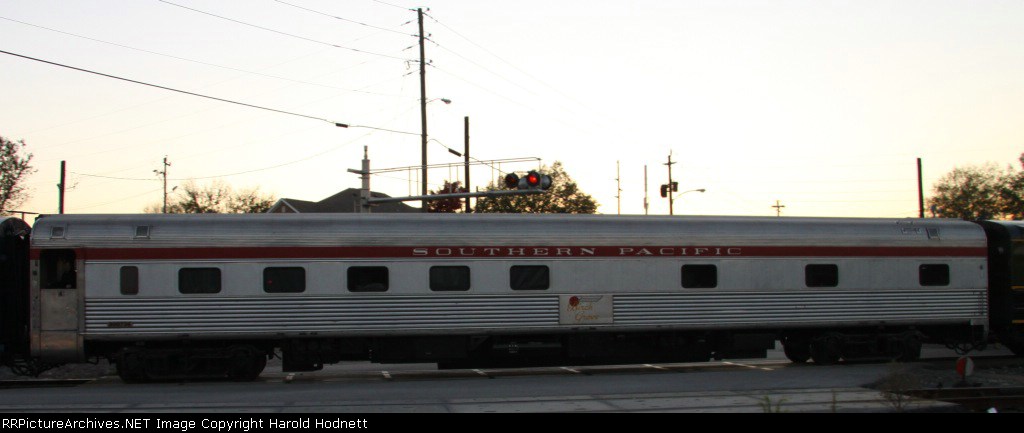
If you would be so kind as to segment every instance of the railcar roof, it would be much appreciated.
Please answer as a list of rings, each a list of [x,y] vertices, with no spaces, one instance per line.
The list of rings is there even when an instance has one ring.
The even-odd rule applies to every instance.
[[[756,217],[728,216],[628,216],[608,215],[454,214],[192,214],[180,215],[142,214],[76,215],[48,215],[38,219],[33,230],[33,245],[40,247],[132,247],[300,245],[304,246],[369,245],[539,245],[787,245],[946,245],[983,246],[985,239],[982,228],[974,223],[950,219]],[[139,227],[146,227],[146,236],[137,236]]]

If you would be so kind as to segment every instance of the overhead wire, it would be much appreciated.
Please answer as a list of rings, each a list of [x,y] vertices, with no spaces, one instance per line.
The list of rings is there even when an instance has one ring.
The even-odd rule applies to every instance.
[[[490,167],[490,168],[499,172],[503,175],[507,174],[507,173],[491,164],[485,161],[476,158],[470,155],[469,158],[483,165]],[[435,142],[451,152],[458,152],[435,138],[432,138],[427,141],[431,141]]]
[[[211,96],[182,90],[135,80],[54,62],[19,54],[1,50],[0,53],[6,54],[39,62],[97,75],[142,85],[199,97],[268,111],[332,123],[336,126],[346,128],[362,128],[378,130],[402,134],[419,135],[418,133],[414,133],[383,128],[365,125],[358,125],[348,124],[324,118],[267,107]]]
[[[550,85],[539,78],[531,74],[486,48],[442,22],[435,17],[428,13],[423,14],[428,17],[436,23],[447,29],[468,42],[525,75],[540,83],[559,94],[559,95],[584,107],[585,105],[571,97],[563,93],[556,87]]]
[[[401,9],[405,10],[414,11],[417,9],[399,6],[394,4],[379,0],[371,0],[373,1],[382,4]]]
[[[407,36],[418,37],[418,35],[403,32],[373,25],[338,16],[328,13],[308,8],[281,0],[273,0],[279,3],[299,9],[340,20],[372,28],[395,33]]]
[[[321,152],[285,163],[246,171],[217,175],[210,175],[197,177],[179,178],[171,178],[167,179],[178,181],[193,179],[204,179],[217,178],[268,170],[309,160],[318,157],[345,147],[372,135],[375,131],[370,131],[363,135]],[[153,180],[151,178],[139,178],[116,176],[111,176],[107,174],[98,174],[75,172],[69,172],[73,174],[87,177],[118,180],[141,181]],[[391,119],[385,123],[389,123],[416,107],[414,106]]]
[[[405,61],[410,60],[405,58],[353,48],[302,36],[250,23],[234,19],[193,8],[181,5],[165,0],[156,0],[163,3],[181,8],[235,23],[255,28],[274,33],[298,39],[356,52],[400,60]]]
[[[79,207],[69,208],[69,210],[75,211],[84,209],[88,209],[107,205],[116,203],[145,195],[151,194],[162,191],[162,188],[157,188],[159,189],[152,190],[126,197],[121,198],[116,200],[103,203],[95,204]]]
[[[322,83],[317,83],[295,79],[237,68],[168,54],[99,39],[68,32],[22,21],[0,16],[1,19],[58,33],[123,48],[178,60],[229,70],[270,78],[303,84],[354,92],[385,96],[399,97],[404,95],[385,94],[356,89],[345,88]]]

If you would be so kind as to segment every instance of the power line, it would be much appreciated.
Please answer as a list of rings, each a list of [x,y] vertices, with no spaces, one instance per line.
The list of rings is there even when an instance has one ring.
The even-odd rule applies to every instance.
[[[40,147],[40,149],[46,149],[63,146],[74,143],[89,141],[108,136],[115,135],[130,131],[144,128],[174,120],[192,116],[210,111],[217,107],[212,107],[203,110],[199,110],[173,117],[141,125],[93,136],[77,139],[47,146]],[[236,120],[238,121],[218,125],[214,127],[186,133],[175,136],[143,142],[134,143],[126,147],[102,150],[91,150],[82,155],[94,156],[105,153],[114,152],[131,148],[137,148],[151,144],[178,139],[214,130],[223,128],[227,126],[249,120],[249,119]],[[306,105],[331,99],[336,98],[337,95],[306,102]],[[365,87],[372,87],[377,84],[373,84]]]
[[[417,35],[377,26],[341,17],[320,11],[289,3],[281,0],[273,0],[279,3],[310,12],[321,15],[356,24],[372,28],[395,33],[413,37],[418,37]]]
[[[77,211],[84,209],[97,208],[101,206],[112,205],[116,203],[124,202],[124,201],[138,197],[146,196],[146,194],[150,194],[155,192],[159,192],[163,190],[163,188],[159,188],[150,190],[140,193],[134,194],[134,196],[125,197],[111,202],[102,203],[95,205],[84,206],[72,209],[72,210]]]
[[[414,11],[417,9],[411,8],[409,8],[400,6],[390,3],[379,0],[372,0],[378,3],[386,5],[405,10]]]
[[[481,164],[485,165],[499,172],[503,175],[507,173],[498,168],[495,167],[489,163],[478,159],[472,156],[469,157],[469,158],[476,161]],[[435,138],[432,138],[428,141],[433,141],[445,148],[451,152],[458,152],[443,143]]]
[[[314,39],[253,24],[215,14],[181,5],[165,0],[157,0],[158,1],[170,5],[236,23],[263,30],[282,35],[307,41],[361,53],[373,55],[400,60],[404,61],[408,61],[409,59],[373,52],[353,48]]]
[[[572,101],[582,106],[585,105],[563,93],[557,88],[548,84],[539,78],[536,77],[512,63],[508,61],[462,34],[438,20],[430,14],[425,14],[436,23],[449,30],[460,37],[464,39],[471,44],[477,47],[525,75],[544,85],[557,93],[563,97]]]
[[[298,83],[354,92],[386,96],[404,96],[402,95],[386,94],[355,89],[351,89],[339,87],[321,83],[316,83],[268,74],[227,66],[202,61],[144,49],[98,39],[51,28],[0,16],[1,19],[66,35],[123,48],[146,53],[170,58],[239,72]]]
[[[411,135],[420,135],[415,133],[388,129],[364,125],[352,125],[314,116],[297,113],[230,100],[172,88],[130,79],[71,66],[1,50],[1,53],[75,70],[119,80],[161,89],[223,102],[285,114],[327,122],[343,128],[364,128]]]
[[[491,70],[476,62],[440,44],[435,41],[431,40],[437,47],[449,52],[462,59],[495,76],[534,95],[538,94],[523,86],[500,74]]]
[[[306,157],[283,164],[287,165],[308,160],[342,148],[375,133],[372,131],[368,133],[325,151]],[[133,164],[132,168],[117,170],[101,174],[81,174],[90,177],[104,178],[116,180],[148,180],[145,178],[136,178],[111,176],[112,173],[116,173],[134,169],[137,164]],[[389,124],[400,117],[418,106],[417,104],[397,115],[384,124]],[[290,131],[284,133],[275,138],[291,135],[295,132],[305,130],[310,128],[303,128]],[[197,156],[207,154],[212,152],[207,152],[200,154],[185,155],[177,159],[184,160]],[[279,167],[276,166],[247,171],[248,172],[264,170]],[[221,177],[227,175],[218,175],[214,176],[205,176],[201,178],[212,178]],[[179,138],[197,133],[205,132],[205,130],[180,136],[174,138]],[[232,148],[220,147],[215,151],[224,151]],[[245,146],[249,145],[249,143],[243,143],[233,147]],[[171,179],[174,180],[183,180],[181,179]],[[139,164],[143,163],[140,160]]]

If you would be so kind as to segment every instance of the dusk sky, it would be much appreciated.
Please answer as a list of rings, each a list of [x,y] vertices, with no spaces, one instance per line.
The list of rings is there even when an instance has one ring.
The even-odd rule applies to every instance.
[[[20,210],[56,213],[60,160],[68,163],[67,213],[136,213],[161,201],[163,187],[155,172],[167,156],[171,188],[193,178],[200,186],[219,180],[237,189],[256,187],[273,196],[316,201],[361,183],[347,168],[358,168],[366,145],[374,169],[420,165],[419,66],[415,7],[430,8],[425,19],[430,164],[459,163],[443,146],[463,150],[463,116],[470,116],[471,154],[482,161],[535,156],[542,162],[502,163],[500,170],[523,172],[558,160],[607,215],[616,213],[616,161],[621,162],[622,214],[643,214],[645,164],[651,214],[668,214],[668,200],[659,197],[659,185],[667,181],[666,158],[673,152],[673,174],[682,191],[707,189],[680,195],[674,211],[684,215],[775,215],[776,199],[784,205],[783,216],[908,217],[917,215],[916,157],[923,158],[926,196],[934,181],[957,166],[991,163],[1018,169],[1024,139],[1024,1],[679,1],[577,1],[343,0],[0,0],[0,50],[157,85],[314,117],[321,120],[235,105],[112,79],[0,53],[0,136],[26,142],[37,172],[27,180],[32,196]],[[373,177],[372,189],[394,196],[418,194],[418,172],[401,171]],[[430,170],[430,189],[463,175],[461,167]],[[501,173],[489,166],[475,166],[472,186],[482,187]],[[324,120],[362,126],[342,129]]]

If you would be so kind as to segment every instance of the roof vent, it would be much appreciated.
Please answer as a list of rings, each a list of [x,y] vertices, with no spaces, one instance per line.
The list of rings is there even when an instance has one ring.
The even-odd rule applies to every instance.
[[[149,239],[150,235],[150,226],[142,225],[144,226],[135,226],[135,232],[134,239]]]
[[[51,227],[51,231],[50,238],[53,239],[61,239],[65,238],[65,233],[66,231],[64,226],[55,226]]]

